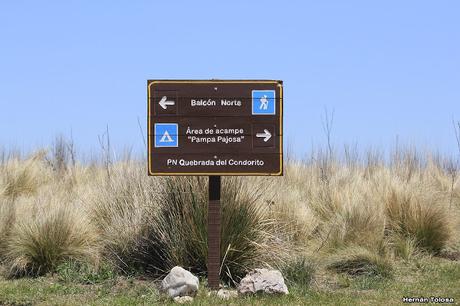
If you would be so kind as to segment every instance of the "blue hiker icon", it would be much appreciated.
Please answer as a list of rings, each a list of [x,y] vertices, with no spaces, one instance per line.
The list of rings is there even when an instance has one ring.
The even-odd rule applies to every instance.
[[[275,90],[252,90],[252,115],[276,115],[275,102],[276,102],[275,97]]]

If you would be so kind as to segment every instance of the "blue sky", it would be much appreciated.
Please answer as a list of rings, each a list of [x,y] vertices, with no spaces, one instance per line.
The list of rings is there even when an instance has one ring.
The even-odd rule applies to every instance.
[[[108,125],[112,142],[117,150],[128,146],[139,152],[145,151],[137,119],[146,130],[146,80],[158,78],[187,79],[280,79],[284,81],[285,139],[297,153],[309,152],[313,146],[324,145],[325,139],[321,123],[325,108],[335,113],[332,134],[333,142],[340,148],[344,143],[355,144],[362,149],[372,147],[386,150],[395,144],[396,137],[400,144],[415,145],[420,148],[453,154],[457,151],[451,119],[460,119],[460,1],[453,1],[149,1],[41,1],[1,0],[0,5],[0,146],[14,146],[28,150],[50,144],[56,134],[72,132],[79,151],[98,150],[98,135],[102,135]]]

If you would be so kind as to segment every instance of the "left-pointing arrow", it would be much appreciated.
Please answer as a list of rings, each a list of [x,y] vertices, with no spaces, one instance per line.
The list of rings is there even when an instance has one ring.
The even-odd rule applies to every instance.
[[[163,109],[167,109],[167,106],[171,106],[175,105],[175,101],[170,101],[172,100],[168,101],[167,98],[167,96],[163,96],[161,100],[160,99],[159,104]]]
[[[272,135],[269,131],[270,130],[264,129],[264,133],[258,133],[257,132],[256,137],[260,138],[264,138],[264,142],[266,142],[270,139]]]

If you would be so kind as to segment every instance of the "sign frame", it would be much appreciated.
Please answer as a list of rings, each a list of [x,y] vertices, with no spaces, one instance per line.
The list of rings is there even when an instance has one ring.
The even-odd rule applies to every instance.
[[[235,79],[227,80],[221,79],[199,80],[186,80],[164,79],[149,79],[147,82],[147,129],[148,143],[147,147],[148,171],[148,176],[283,176],[284,169],[283,156],[283,81],[279,80],[241,80]],[[279,135],[275,135],[279,138],[279,172],[152,172],[152,149],[154,149],[154,145],[150,136],[153,135],[154,124],[151,117],[153,116],[152,107],[152,86],[156,84],[176,84],[180,85],[187,84],[207,84],[211,85],[226,84],[254,84],[261,85],[266,84],[275,85],[279,90],[279,97],[275,98],[279,100]]]

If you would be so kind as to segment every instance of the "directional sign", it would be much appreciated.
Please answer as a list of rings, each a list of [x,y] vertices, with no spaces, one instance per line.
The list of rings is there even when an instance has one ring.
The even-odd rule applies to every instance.
[[[282,137],[283,133],[283,92],[282,81],[267,80],[150,80],[147,82],[148,98],[148,164],[149,175],[282,175],[283,165]]]

